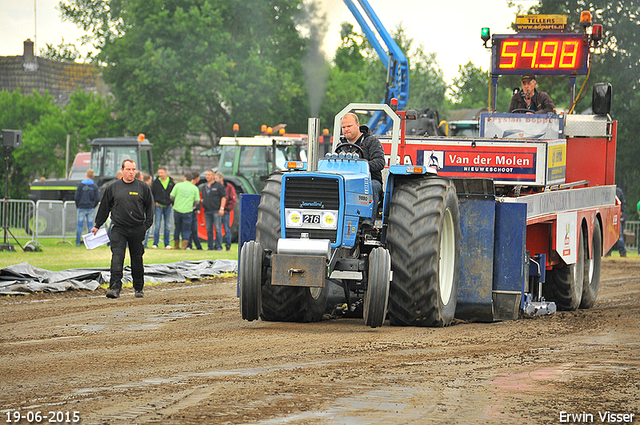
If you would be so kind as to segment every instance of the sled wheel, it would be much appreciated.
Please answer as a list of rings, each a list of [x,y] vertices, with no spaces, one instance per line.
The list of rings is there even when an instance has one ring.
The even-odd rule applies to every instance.
[[[598,220],[596,219],[594,223],[592,245],[592,254],[591,259],[585,261],[584,283],[580,308],[588,309],[592,307],[596,300],[599,287],[601,267],[602,249],[602,238],[600,225]]]
[[[581,227],[578,239],[577,263],[570,265],[565,265],[561,267],[555,267],[547,273],[546,281],[543,287],[543,296],[549,301],[554,301],[559,310],[576,310],[580,305],[582,296],[585,264],[585,251],[584,232]]]

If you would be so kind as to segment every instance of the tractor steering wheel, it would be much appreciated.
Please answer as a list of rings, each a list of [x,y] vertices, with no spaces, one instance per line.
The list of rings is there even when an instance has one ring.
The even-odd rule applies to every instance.
[[[359,146],[349,142],[342,142],[337,145],[337,146],[335,150],[335,153],[341,153],[339,152],[350,153],[356,153],[358,154],[360,158],[364,159],[364,154],[362,148]]]
[[[511,111],[511,113],[534,113],[536,112],[529,109],[523,108],[519,108]]]

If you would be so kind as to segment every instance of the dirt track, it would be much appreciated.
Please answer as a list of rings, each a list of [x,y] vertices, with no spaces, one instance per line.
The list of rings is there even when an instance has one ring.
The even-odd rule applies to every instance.
[[[46,424],[52,412],[76,412],[83,424],[146,423],[371,424],[481,423],[495,424],[530,424],[572,422],[613,423],[610,419],[640,421],[640,260],[604,260],[601,286],[597,302],[593,309],[499,323],[461,323],[445,329],[389,327],[371,329],[364,326],[362,319],[336,319],[313,324],[300,324],[241,321],[233,279],[147,287],[145,299],[134,299],[130,287],[119,300],[106,300],[103,291],[0,298],[0,421],[6,423],[18,411],[23,415],[41,413]],[[586,413],[585,421],[566,415]],[[607,411],[620,416],[602,417]]]

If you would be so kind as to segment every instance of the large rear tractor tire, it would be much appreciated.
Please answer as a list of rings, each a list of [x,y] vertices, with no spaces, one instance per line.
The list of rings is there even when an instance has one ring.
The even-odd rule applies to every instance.
[[[391,268],[391,259],[389,253],[386,249],[378,247],[373,249],[369,256],[368,281],[367,289],[364,295],[364,304],[363,309],[365,324],[373,328],[382,326],[386,316],[388,304]]]
[[[592,244],[592,258],[588,260],[585,260],[584,279],[582,297],[580,304],[580,308],[588,309],[592,307],[596,300],[599,287],[601,267],[602,251],[602,241],[601,228],[598,220],[596,219],[594,224]],[[585,239],[585,253],[587,244]]]
[[[309,322],[320,321],[325,312],[329,290],[327,281],[324,287],[318,288],[283,286],[271,285],[271,278],[269,274],[265,279],[265,283],[262,287],[262,309],[261,318],[266,321]],[[282,172],[270,175],[261,194],[261,199],[258,209],[258,216],[256,226],[256,239],[264,249],[276,252],[277,242],[281,235],[280,208],[280,200],[282,180]]]
[[[441,178],[421,178],[401,181],[396,184],[390,205],[389,222],[387,234],[387,246],[390,253],[393,272],[393,279],[390,286],[388,319],[392,325],[413,326],[447,326],[453,321],[456,309],[460,261],[460,218],[455,187],[451,181]]]
[[[562,267],[555,267],[551,270],[547,272],[546,281],[543,287],[543,295],[546,300],[555,302],[558,310],[565,310],[570,311],[578,309],[581,302],[584,283],[585,259],[585,241],[583,228],[579,228],[580,234],[578,238],[578,242],[577,263],[570,265],[565,265]]]
[[[257,320],[260,316],[261,300],[262,278],[263,250],[259,242],[253,241],[249,241],[244,244],[241,251],[241,258],[238,270],[238,280],[240,291],[240,308],[243,319],[250,321]]]

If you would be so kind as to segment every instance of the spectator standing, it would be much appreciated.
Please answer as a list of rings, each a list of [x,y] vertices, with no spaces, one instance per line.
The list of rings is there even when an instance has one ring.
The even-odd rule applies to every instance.
[[[82,246],[82,233],[85,221],[87,226],[87,232],[90,232],[93,226],[93,222],[94,210],[100,199],[99,190],[93,179],[95,174],[93,169],[87,169],[86,177],[77,187],[75,195],[75,203],[77,210],[76,246]]]
[[[95,226],[90,230],[94,235],[105,222],[110,213],[112,217],[111,240],[111,247],[112,255],[110,271],[110,286],[106,294],[107,298],[119,298],[122,285],[123,267],[126,247],[129,247],[133,285],[135,292],[135,297],[139,298],[143,297],[144,277],[144,269],[143,260],[144,248],[143,243],[146,231],[153,224],[154,202],[149,186],[140,180],[135,179],[136,165],[132,159],[125,159],[122,164],[123,178],[114,182],[103,193],[95,220]]]
[[[224,207],[224,214],[222,217],[222,226],[224,230],[224,238],[226,250],[229,251],[231,247],[232,242],[232,238],[230,224],[230,214],[234,209],[236,203],[236,199],[237,195],[234,186],[230,183],[227,182],[225,183],[223,174],[217,172],[216,176],[216,180],[220,183],[225,187],[226,199],[226,203]],[[234,219],[238,219],[235,216]]]
[[[173,203],[174,219],[175,230],[174,233],[174,248],[186,250],[191,234],[191,221],[193,210],[200,201],[200,194],[198,189],[191,181],[192,176],[191,172],[186,172],[182,182],[176,184],[171,192],[170,196]],[[180,238],[182,235],[182,245],[180,245]]]
[[[171,249],[170,240],[170,221],[173,204],[170,197],[171,192],[174,188],[175,184],[172,178],[168,176],[166,167],[158,167],[158,176],[153,182],[151,186],[152,193],[155,201],[154,240],[152,248],[157,250],[159,242],[161,222],[164,222],[164,239],[165,249]]]
[[[221,222],[225,211],[226,199],[226,193],[223,185],[215,180],[215,176],[212,170],[206,170],[206,184],[201,188],[202,200],[202,205],[204,209],[206,228],[207,226],[207,241],[209,250],[222,250],[222,245]],[[213,234],[215,226],[215,241]]]
[[[191,236],[188,242],[187,249],[191,249],[194,245],[197,250],[202,250],[202,246],[198,234],[198,221],[197,214],[200,209],[201,203],[199,202],[194,208],[192,214],[191,223]],[[191,181],[196,187],[199,181],[200,177],[198,172],[193,172]]]

